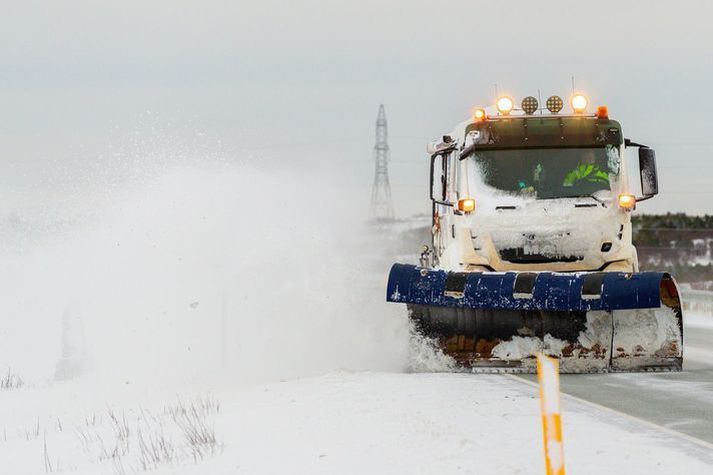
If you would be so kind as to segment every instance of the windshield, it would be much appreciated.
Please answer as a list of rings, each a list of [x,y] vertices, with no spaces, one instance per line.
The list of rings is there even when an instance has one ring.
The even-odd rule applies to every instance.
[[[619,162],[618,153],[614,145],[605,147],[571,148],[542,148],[487,150],[477,150],[467,159],[474,162],[485,184],[498,190],[518,194],[533,196],[539,199],[588,196],[598,191],[611,189],[610,183],[613,177],[619,173]]]

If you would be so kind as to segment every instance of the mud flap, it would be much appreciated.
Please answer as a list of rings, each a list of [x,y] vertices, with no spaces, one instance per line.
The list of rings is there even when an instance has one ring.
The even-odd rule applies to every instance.
[[[680,301],[675,283],[668,274],[651,272],[631,274],[621,273],[579,273],[575,274],[535,273],[455,273],[396,264],[392,269],[387,290],[387,301],[407,303],[411,318],[422,333],[437,340],[445,352],[455,358],[461,365],[483,371],[530,372],[535,370],[535,353],[543,352],[560,360],[560,371],[570,373],[617,371],[680,370],[682,361],[682,325]]]

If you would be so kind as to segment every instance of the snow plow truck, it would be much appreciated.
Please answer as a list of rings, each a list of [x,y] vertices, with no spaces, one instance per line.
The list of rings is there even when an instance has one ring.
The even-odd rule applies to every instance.
[[[499,97],[493,107],[475,109],[470,119],[458,125],[453,132],[428,144],[430,159],[430,198],[432,202],[431,246],[424,246],[419,265],[393,264],[387,284],[387,301],[407,304],[409,316],[418,332],[437,341],[439,347],[462,367],[482,372],[535,372],[538,351],[559,359],[561,372],[572,373],[649,371],[676,371],[682,369],[683,349],[682,305],[676,281],[666,272],[640,272],[636,249],[632,243],[631,213],[638,203],[659,193],[654,150],[624,137],[620,123],[611,119],[605,105],[591,111],[585,95],[573,94],[565,111],[562,97],[549,96],[543,109],[536,98],[528,95],[517,109],[511,96]],[[625,155],[637,151],[641,187],[632,185]]]

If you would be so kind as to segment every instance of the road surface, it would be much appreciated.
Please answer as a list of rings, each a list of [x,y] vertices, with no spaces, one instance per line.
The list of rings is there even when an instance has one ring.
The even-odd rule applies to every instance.
[[[561,375],[561,388],[562,392],[684,434],[713,445],[713,316],[709,316],[710,323],[699,317],[695,325],[687,324],[684,330],[684,372],[658,373],[570,375]],[[515,377],[536,382],[536,375],[518,375]]]

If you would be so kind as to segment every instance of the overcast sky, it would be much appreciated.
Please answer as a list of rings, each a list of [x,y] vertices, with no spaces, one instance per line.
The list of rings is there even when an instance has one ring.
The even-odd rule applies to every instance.
[[[611,115],[622,122],[626,136],[657,149],[662,194],[641,206],[642,211],[713,212],[713,37],[713,7],[710,1],[436,1],[140,1],[102,2],[69,0],[60,2],[3,2],[0,23],[0,184],[5,195],[3,212],[25,200],[56,199],[88,170],[100,168],[118,142],[138,132],[164,138],[146,139],[172,153],[171,137],[197,141],[195,154],[211,155],[214,142],[234,157],[249,156],[267,166],[294,168],[296,177],[317,165],[350,176],[364,188],[363,202],[368,203],[373,170],[374,123],[379,103],[386,104],[392,154],[391,179],[397,214],[404,215],[428,210],[425,142],[448,131],[476,106],[494,102],[494,84],[517,99],[535,93],[569,95],[571,75],[596,104],[607,104]]]

